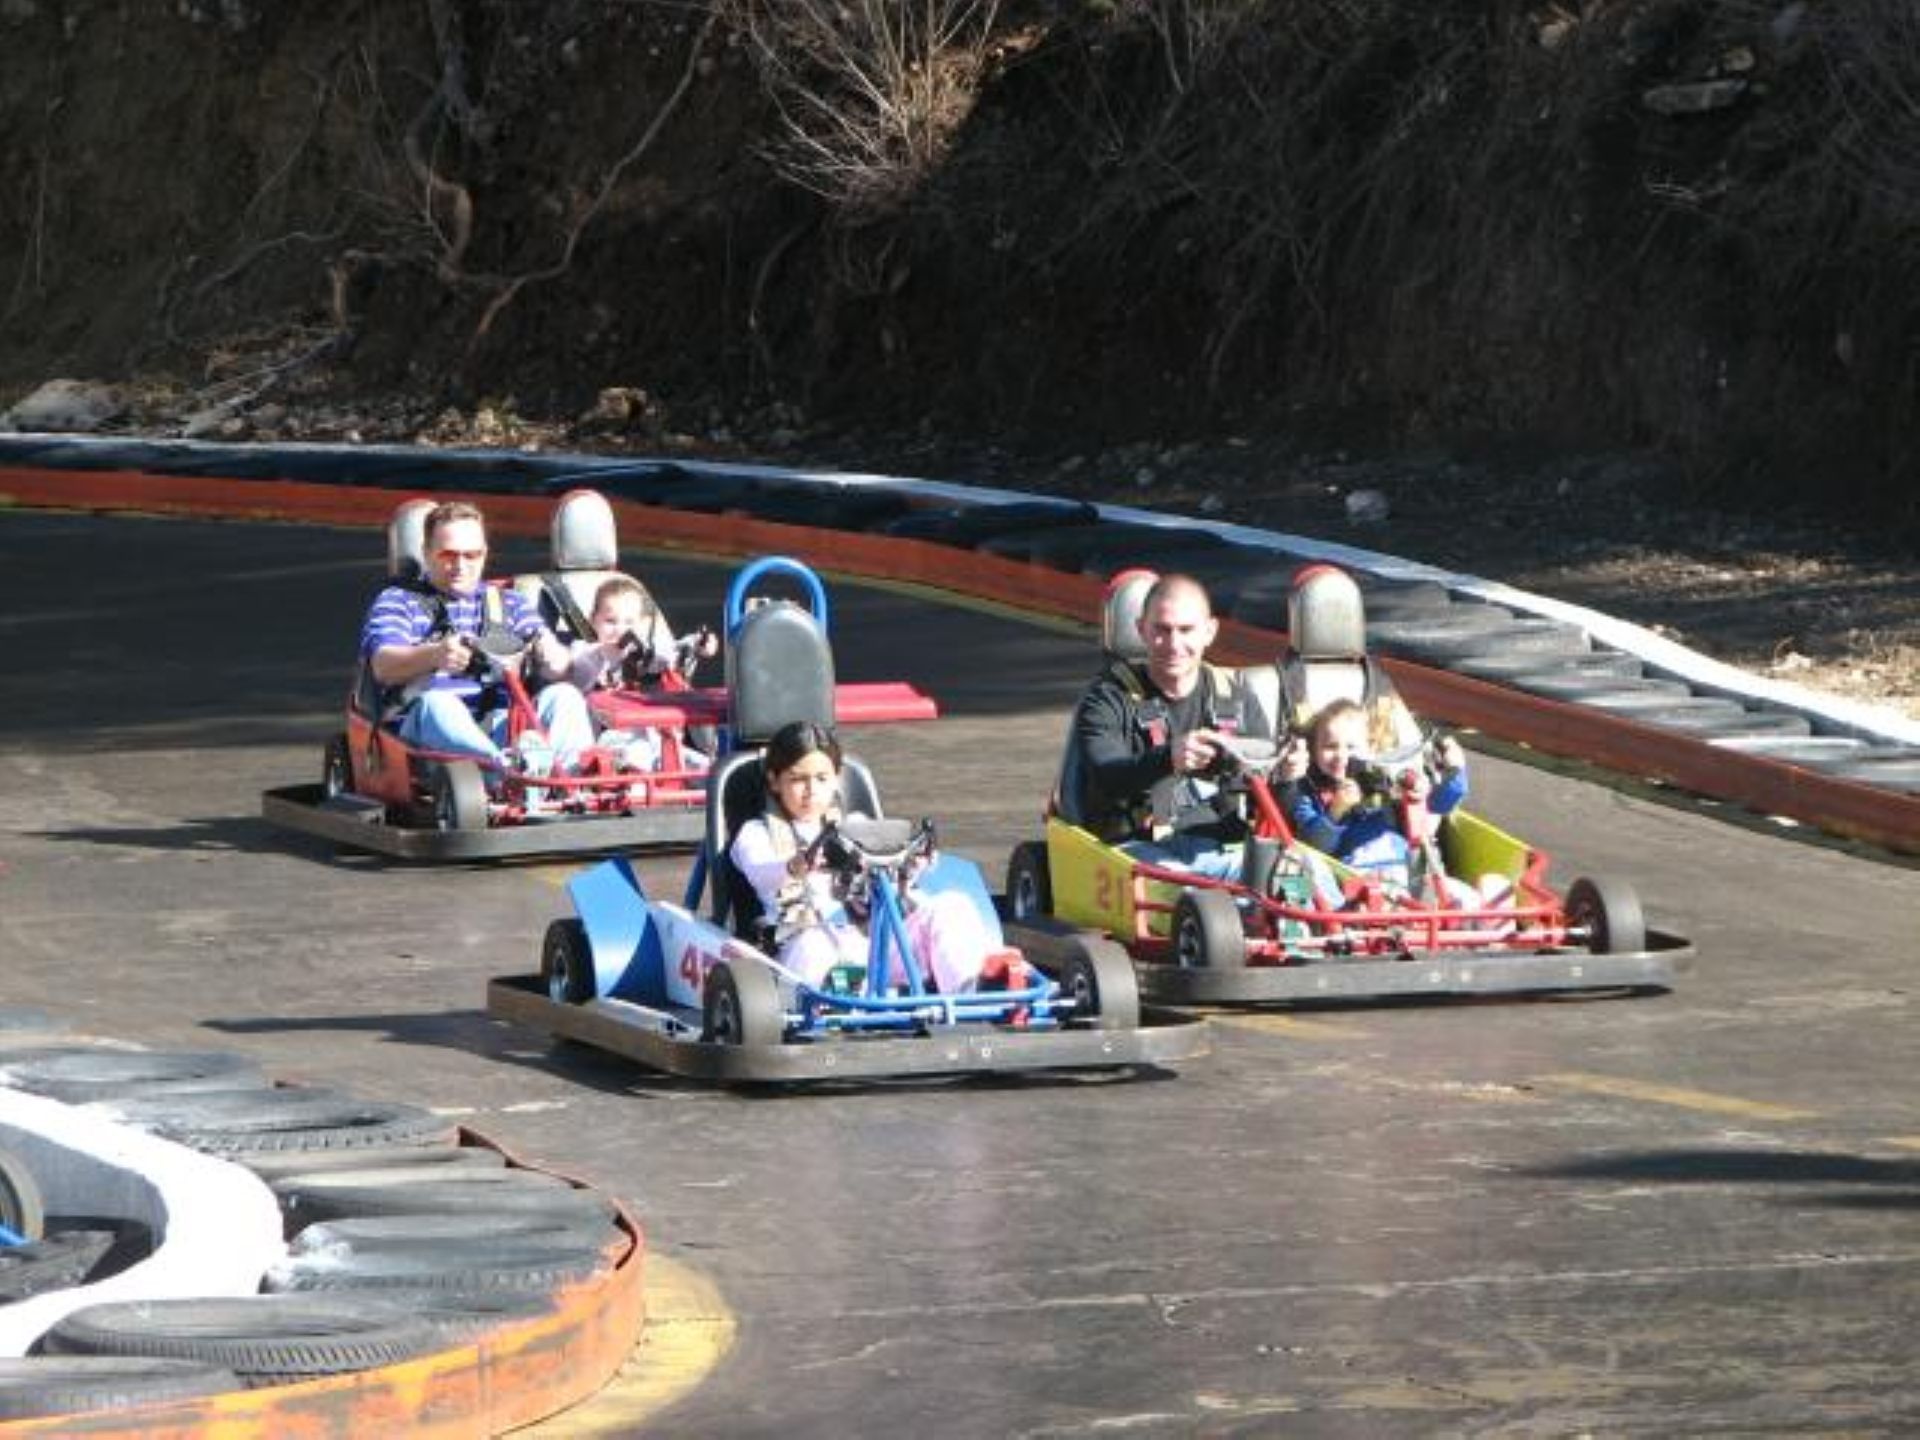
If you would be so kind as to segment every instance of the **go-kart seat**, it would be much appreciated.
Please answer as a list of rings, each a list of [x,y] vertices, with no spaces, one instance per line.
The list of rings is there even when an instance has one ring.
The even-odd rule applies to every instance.
[[[1330,564],[1318,563],[1303,567],[1294,577],[1288,596],[1288,644],[1275,665],[1245,667],[1239,672],[1244,700],[1243,729],[1247,734],[1280,741],[1303,730],[1314,715],[1337,699],[1349,699],[1371,710],[1389,704],[1401,717],[1392,737],[1375,736],[1383,755],[1418,749],[1423,740],[1416,721],[1399,701],[1391,680],[1367,651],[1364,603],[1358,586],[1350,574]]]
[[[710,776],[706,845],[709,858],[710,912],[713,923],[728,927],[741,938],[757,942],[763,940],[764,919],[759,899],[730,859],[730,847],[740,827],[765,810],[767,801],[766,778],[760,752],[737,752],[720,761]],[[852,755],[843,756],[841,779],[841,812],[848,814],[860,813],[879,818],[883,813],[874,779],[866,764]]]
[[[647,632],[642,638],[652,647],[663,650],[672,642],[672,632],[659,606],[642,582],[620,570],[615,520],[609,502],[597,492],[579,488],[561,496],[550,522],[550,571],[514,577],[513,586],[563,641],[590,638],[595,594],[604,581],[620,574],[640,585]]]

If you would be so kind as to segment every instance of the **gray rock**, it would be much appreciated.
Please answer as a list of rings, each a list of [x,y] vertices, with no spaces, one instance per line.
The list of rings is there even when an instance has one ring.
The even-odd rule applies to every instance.
[[[5,417],[12,426],[24,431],[92,432],[124,412],[124,403],[115,387],[99,382],[67,379],[55,379],[44,383],[16,404]]]

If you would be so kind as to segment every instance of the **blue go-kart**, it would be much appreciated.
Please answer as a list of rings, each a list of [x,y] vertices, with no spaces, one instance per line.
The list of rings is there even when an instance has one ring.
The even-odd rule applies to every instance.
[[[568,882],[575,914],[552,921],[543,940],[539,975],[494,980],[488,999],[492,1014],[617,1053],[670,1073],[730,1084],[986,1072],[1159,1066],[1203,1052],[1205,1035],[1199,1023],[1142,1015],[1132,964],[1122,948],[1096,935],[1050,960],[1047,974],[1014,959],[1003,987],[941,995],[927,985],[903,913],[904,876],[913,873],[915,893],[957,892],[974,905],[990,940],[1001,942],[1000,922],[978,868],[961,857],[935,852],[931,827],[886,817],[870,771],[853,755],[843,761],[841,802],[847,818],[829,832],[822,860],[869,917],[868,960],[813,986],[774,959],[757,899],[727,858],[734,831],[764,807],[766,790],[759,748],[774,731],[793,720],[832,721],[834,688],[817,581],[807,572],[813,607],[782,601],[745,606],[730,595],[726,614],[734,748],[713,770],[708,797],[706,834],[680,901],[649,897],[630,863],[621,858],[589,868]]]

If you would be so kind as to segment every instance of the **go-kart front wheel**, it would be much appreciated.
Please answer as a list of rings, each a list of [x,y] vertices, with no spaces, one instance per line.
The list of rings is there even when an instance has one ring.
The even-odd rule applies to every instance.
[[[544,937],[541,956],[541,973],[550,999],[565,1004],[583,1004],[596,997],[596,985],[590,949],[582,922],[575,917],[562,917],[551,922]]]
[[[328,740],[324,752],[321,784],[322,800],[332,800],[353,792],[353,783],[350,741],[345,733],[337,733]]]
[[[1172,931],[1174,957],[1181,968],[1233,969],[1245,966],[1246,940],[1240,913],[1232,897],[1222,889],[1183,889],[1173,910]]]
[[[1088,939],[1067,958],[1060,972],[1060,987],[1064,997],[1072,1002],[1074,1017],[1096,1019],[1098,1028],[1108,1030],[1129,1030],[1138,1028],[1140,1012],[1138,985],[1132,962],[1124,950],[1109,941]]]
[[[708,972],[703,993],[703,1040],[737,1046],[760,1046],[780,1043],[784,1036],[785,1018],[777,981],[773,973],[760,965],[719,961]]]
[[[1623,954],[1640,952],[1646,948],[1646,929],[1642,907],[1635,891],[1626,882],[1596,877],[1579,877],[1569,887],[1565,903],[1566,918],[1570,927],[1586,932],[1587,949],[1594,954]]]
[[[1009,914],[1016,920],[1028,920],[1045,917],[1053,911],[1048,853],[1045,843],[1028,841],[1016,845],[1009,858],[1006,882],[1006,895]]]
[[[435,766],[432,779],[432,811],[436,828],[442,831],[484,830],[487,824],[488,800],[485,784],[478,765],[471,761],[455,760]]]

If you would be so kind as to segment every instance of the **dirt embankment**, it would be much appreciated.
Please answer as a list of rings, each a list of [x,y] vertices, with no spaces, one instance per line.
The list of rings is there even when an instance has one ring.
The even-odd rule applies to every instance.
[[[0,356],[0,400],[56,373],[151,381],[157,406],[179,385],[268,431],[287,397],[405,400],[408,421],[488,396],[526,412],[576,414],[613,384],[648,392],[632,423],[695,430],[726,420],[918,423],[994,436],[1177,437],[1327,427],[1372,444],[1523,438],[1670,454],[1700,493],[1823,493],[1898,523],[1914,519],[1911,225],[1920,207],[1920,21],[1906,0],[1826,7],[1756,0],[1250,6],[1235,0],[692,1],[376,0],[313,8],[235,0],[0,0]]]

